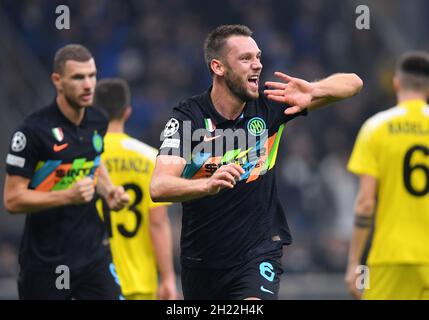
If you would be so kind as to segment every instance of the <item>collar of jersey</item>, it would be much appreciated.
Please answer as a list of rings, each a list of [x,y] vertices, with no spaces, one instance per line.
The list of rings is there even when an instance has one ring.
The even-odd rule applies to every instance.
[[[56,111],[57,115],[57,116],[61,122],[66,123],[70,126],[75,127],[73,128],[80,127],[78,128],[84,127],[87,119],[87,116],[88,112],[85,108],[84,112],[84,116],[80,124],[77,126],[72,122],[63,114],[58,105],[55,99],[52,105]]]
[[[230,120],[225,118],[218,112],[214,106],[210,95],[212,89],[211,85],[207,91],[206,91],[205,95],[206,103],[209,107],[208,111],[210,116],[214,121],[216,125],[227,122],[231,121],[234,122],[238,120],[241,116],[241,115],[234,120]],[[251,118],[258,115],[257,114],[256,107],[256,103],[252,101],[253,102],[247,102],[244,108],[244,113],[243,117],[246,118]]]
[[[409,108],[419,108],[423,107],[427,105],[426,101],[425,101],[421,99],[414,99],[412,100],[407,100],[400,103],[399,106]]]
[[[124,132],[106,132],[105,137],[105,139],[109,137],[118,138],[116,139],[124,138],[128,138],[129,136]]]

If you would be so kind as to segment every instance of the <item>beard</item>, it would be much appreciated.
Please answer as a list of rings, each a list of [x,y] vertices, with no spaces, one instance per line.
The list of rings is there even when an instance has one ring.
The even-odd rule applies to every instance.
[[[63,91],[64,97],[67,102],[73,109],[78,110],[79,110],[86,107],[86,106],[81,104],[78,100],[70,95],[68,95],[64,92]]]
[[[70,106],[77,110],[82,108],[84,107],[80,105],[76,100],[69,96],[64,94],[65,99]]]
[[[235,74],[228,68],[228,69],[225,76],[225,81],[226,85],[231,92],[242,101],[245,102],[256,100],[259,96],[259,92],[254,96],[249,93],[243,80]]]

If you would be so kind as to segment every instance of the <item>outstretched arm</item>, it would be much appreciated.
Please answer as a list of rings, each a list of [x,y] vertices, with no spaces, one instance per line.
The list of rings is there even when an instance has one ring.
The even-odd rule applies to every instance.
[[[283,82],[277,82],[269,81],[264,84],[271,89],[264,90],[264,92],[269,100],[290,105],[292,107],[285,109],[285,114],[289,115],[297,113],[305,109],[311,110],[328,104],[354,96],[360,91],[363,85],[363,81],[355,74],[341,73],[332,75],[326,78],[316,82],[311,82],[301,79],[292,77],[280,72],[275,72],[275,75]]]

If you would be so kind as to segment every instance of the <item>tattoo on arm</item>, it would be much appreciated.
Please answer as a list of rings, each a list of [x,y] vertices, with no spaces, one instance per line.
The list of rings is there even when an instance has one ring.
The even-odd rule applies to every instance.
[[[373,216],[367,217],[369,216],[364,216],[356,215],[354,225],[359,228],[368,228],[372,226],[374,218]]]

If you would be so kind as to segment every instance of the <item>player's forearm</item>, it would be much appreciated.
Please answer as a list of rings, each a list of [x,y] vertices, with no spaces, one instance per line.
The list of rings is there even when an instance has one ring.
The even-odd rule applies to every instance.
[[[44,192],[27,189],[28,190],[17,190],[5,197],[4,201],[5,207],[8,212],[16,214],[21,213],[35,213],[40,211],[70,204],[71,202],[70,192],[68,190],[58,191]]]
[[[351,265],[357,265],[361,264],[361,261],[366,244],[368,240],[368,237],[370,232],[370,228],[368,227],[363,228],[361,227],[354,226],[353,231],[352,239],[351,240],[349,253],[348,260],[348,264]]]
[[[183,202],[199,198],[208,195],[207,183],[208,179],[198,179],[192,180],[170,175],[153,175],[151,182],[150,191],[151,197],[154,202]]]
[[[160,275],[162,281],[171,280],[175,281],[175,276],[173,264],[172,251],[172,237],[168,217],[163,222],[159,223],[150,223],[150,229],[151,237],[155,255]]]
[[[354,223],[353,233],[350,245],[349,257],[348,258],[349,264],[352,264],[359,265],[366,245],[371,228],[373,224],[375,205],[376,201],[374,197],[367,194],[367,192],[360,190],[360,191],[357,197],[355,208],[356,211]]]
[[[340,74],[335,74],[328,77],[319,81],[312,83],[313,89],[313,102],[310,104],[309,109],[313,109],[331,103],[351,97],[357,94],[361,90],[363,86],[363,82],[360,77],[353,73],[338,73]]]
[[[103,164],[101,164],[99,170],[99,175],[97,180],[96,191],[97,193],[105,199],[107,199],[110,192],[113,188],[114,187],[111,181],[108,173],[107,170]]]

